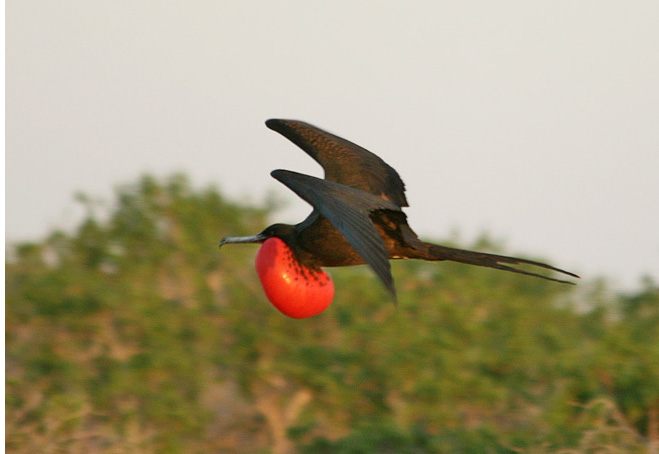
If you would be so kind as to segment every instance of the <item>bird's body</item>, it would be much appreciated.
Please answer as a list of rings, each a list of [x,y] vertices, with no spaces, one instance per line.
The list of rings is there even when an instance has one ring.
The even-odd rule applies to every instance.
[[[224,237],[220,244],[233,243],[263,243],[272,238],[278,238],[285,246],[267,249],[274,251],[284,251],[294,262],[287,261],[287,268],[280,271],[282,285],[288,288],[301,282],[308,288],[316,288],[308,276],[322,273],[322,268],[368,264],[395,299],[396,295],[389,260],[406,258],[435,261],[448,260],[510,271],[564,283],[569,282],[515,268],[508,265],[521,264],[533,265],[575,277],[579,276],[543,263],[517,258],[451,248],[421,241],[409,226],[402,208],[408,206],[404,191],[405,187],[397,172],[376,155],[353,143],[303,122],[290,120],[267,120],[266,125],[289,139],[315,159],[325,169],[325,180],[285,170],[274,170],[271,175],[284,184],[313,206],[313,212],[298,225],[274,224],[255,236],[243,237]],[[262,277],[262,282],[272,302],[285,313],[280,306],[286,306],[288,300],[299,298],[299,288],[287,296],[283,292],[278,304],[273,301]],[[282,262],[275,257],[270,267],[271,271]],[[314,291],[305,291],[305,298],[312,300]],[[272,286],[277,281],[270,277],[267,285]],[[317,292],[326,292],[320,286]]]
[[[303,262],[323,267],[336,267],[360,265],[365,264],[364,260],[355,250],[341,233],[325,218],[321,216],[317,217],[310,226],[300,229],[296,240]],[[370,213],[369,217],[373,223],[384,244],[389,259],[424,259],[422,244],[408,225],[404,213],[388,210],[377,210]],[[407,242],[404,238],[403,232],[407,233]],[[413,243],[417,248],[412,247]]]

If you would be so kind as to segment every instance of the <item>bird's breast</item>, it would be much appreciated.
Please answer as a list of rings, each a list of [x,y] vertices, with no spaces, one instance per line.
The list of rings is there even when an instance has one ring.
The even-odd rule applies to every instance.
[[[336,229],[325,218],[321,218],[312,225],[299,233],[296,240],[297,252],[301,261],[315,267],[334,267],[358,265],[365,263],[359,255],[340,232]]]

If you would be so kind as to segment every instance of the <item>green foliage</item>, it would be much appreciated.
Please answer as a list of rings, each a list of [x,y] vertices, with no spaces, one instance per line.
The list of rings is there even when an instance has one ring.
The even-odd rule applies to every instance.
[[[398,262],[393,264],[401,302],[396,308],[366,267],[332,270],[337,290],[335,301],[322,315],[306,320],[287,319],[267,303],[253,269],[254,246],[216,247],[221,236],[253,234],[266,226],[272,208],[241,206],[223,198],[215,188],[195,189],[179,174],[163,181],[148,177],[117,190],[117,198],[108,209],[82,195],[88,214],[73,233],[55,232],[42,242],[14,246],[6,268],[6,423],[8,452],[127,453],[239,452],[456,453],[648,452],[659,443],[659,287],[648,278],[638,292],[618,296],[587,282],[575,288],[513,274],[449,263]],[[496,249],[496,245],[484,239],[479,248]]]
[[[415,427],[409,430],[403,430],[398,427],[386,424],[369,424],[358,427],[346,437],[337,441],[333,441],[323,438],[316,439],[313,443],[302,448],[302,454],[361,454],[368,453],[425,454],[440,453],[449,454],[479,454],[483,453],[502,454],[512,454],[516,452],[498,444],[495,436],[483,430],[448,429],[437,435],[429,434],[419,427]]]

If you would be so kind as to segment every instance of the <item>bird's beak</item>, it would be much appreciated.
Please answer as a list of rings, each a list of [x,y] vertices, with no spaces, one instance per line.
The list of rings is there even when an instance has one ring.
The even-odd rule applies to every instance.
[[[240,237],[229,237],[229,236],[222,238],[219,244],[219,248],[226,244],[233,243],[262,243],[269,238],[261,233],[255,235]]]

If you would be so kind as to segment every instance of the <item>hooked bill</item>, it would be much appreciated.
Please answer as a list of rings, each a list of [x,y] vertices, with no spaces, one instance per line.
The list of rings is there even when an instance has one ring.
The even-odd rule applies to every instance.
[[[325,310],[331,304],[334,294],[334,285],[329,274],[322,270],[315,270],[302,266],[295,257],[291,249],[280,238],[272,237],[264,242],[257,253],[255,263],[258,274],[267,297],[274,306],[282,313],[293,318],[306,318],[314,316]]]

